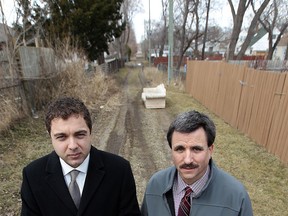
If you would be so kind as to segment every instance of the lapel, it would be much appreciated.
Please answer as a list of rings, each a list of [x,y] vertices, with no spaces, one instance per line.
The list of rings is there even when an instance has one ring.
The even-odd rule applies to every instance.
[[[81,199],[78,215],[82,215],[82,214],[90,201],[91,201],[94,194],[95,194],[96,190],[100,185],[103,179],[105,172],[104,168],[104,164],[100,153],[95,147],[91,146],[90,154],[90,158],[85,182]]]
[[[48,162],[47,160],[46,174],[47,174],[45,178],[47,182],[47,183],[56,194],[61,201],[63,202],[66,207],[76,215],[77,209],[71,197],[65,181],[64,179],[62,170],[58,155],[54,152],[52,152],[49,157]]]

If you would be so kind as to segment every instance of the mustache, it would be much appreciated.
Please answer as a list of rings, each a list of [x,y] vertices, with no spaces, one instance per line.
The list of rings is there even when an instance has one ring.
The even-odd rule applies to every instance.
[[[199,167],[199,165],[197,164],[192,163],[188,164],[183,164],[179,167],[182,169],[182,168],[187,169],[194,169]]]

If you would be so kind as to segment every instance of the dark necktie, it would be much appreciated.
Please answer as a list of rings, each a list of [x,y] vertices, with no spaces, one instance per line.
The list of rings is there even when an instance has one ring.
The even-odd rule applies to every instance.
[[[181,200],[178,211],[178,216],[189,216],[191,205],[190,200],[190,196],[192,192],[192,189],[190,187],[186,187],[185,190],[185,194]]]
[[[79,171],[77,170],[73,170],[70,172],[71,180],[71,181],[69,185],[69,191],[74,202],[78,210],[79,206],[81,197],[79,187],[77,183],[76,179],[79,173]]]

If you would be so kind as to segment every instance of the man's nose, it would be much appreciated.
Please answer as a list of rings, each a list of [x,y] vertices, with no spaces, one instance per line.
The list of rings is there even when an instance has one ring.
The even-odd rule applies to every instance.
[[[184,159],[185,164],[191,164],[189,163],[193,162],[193,154],[190,150],[186,150],[185,152]]]
[[[68,142],[69,149],[73,150],[77,148],[78,146],[75,138],[73,137],[69,138],[68,140],[69,144]]]

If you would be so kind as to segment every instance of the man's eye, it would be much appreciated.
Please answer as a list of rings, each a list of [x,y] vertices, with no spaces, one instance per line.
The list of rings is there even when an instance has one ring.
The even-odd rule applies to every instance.
[[[65,140],[65,136],[57,136],[56,139],[61,141]]]
[[[203,148],[198,147],[194,147],[193,149],[192,147],[192,151],[198,153],[204,150],[203,149]]]
[[[80,139],[85,137],[87,135],[84,133],[79,133],[81,134],[77,134],[76,137]]]
[[[183,152],[185,149],[184,148],[180,146],[181,147],[176,147],[174,150],[174,151],[179,152]]]

